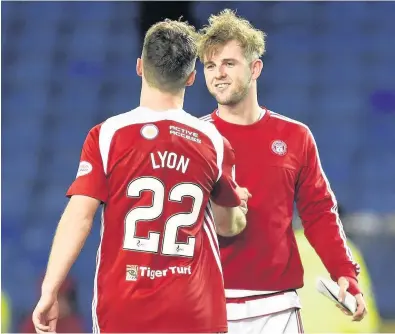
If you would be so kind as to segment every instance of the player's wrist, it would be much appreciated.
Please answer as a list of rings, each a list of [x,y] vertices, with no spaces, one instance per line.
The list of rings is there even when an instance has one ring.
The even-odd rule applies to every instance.
[[[58,293],[59,288],[58,288],[55,286],[49,284],[45,282],[44,282],[41,288],[41,295],[43,296],[56,297]]]
[[[356,278],[347,276],[342,276],[348,280],[349,284],[348,292],[352,295],[354,296],[358,294],[362,293],[360,288],[359,287],[358,282]]]
[[[43,298],[51,300],[56,300],[58,296],[58,293],[54,291],[46,291],[42,290],[41,294],[41,298]]]

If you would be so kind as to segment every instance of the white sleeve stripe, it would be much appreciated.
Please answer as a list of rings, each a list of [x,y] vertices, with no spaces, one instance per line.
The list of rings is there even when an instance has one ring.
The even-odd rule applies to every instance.
[[[310,130],[309,129],[309,133],[313,141],[316,150],[318,165],[320,169],[320,171],[325,181],[327,189],[331,197],[331,198],[333,205],[331,209],[331,212],[335,215],[337,226],[338,226],[339,234],[343,242],[343,246],[349,259],[356,267],[357,272],[359,273],[360,272],[360,268],[358,264],[354,261],[351,250],[347,245],[347,240],[337,209],[337,201],[335,196],[330,186],[330,184],[322,167],[317,145],[314,137]]]
[[[207,207],[209,208],[210,212],[211,214],[212,212],[212,207],[211,200],[208,200]]]
[[[212,118],[211,114],[209,114],[204,116],[203,116],[199,118],[200,120],[204,121],[208,121],[212,120]]]
[[[208,202],[207,209],[206,207],[207,212],[214,222],[214,216],[213,214],[211,201],[210,199]]]
[[[215,243],[218,250],[219,250],[219,246],[218,241],[216,237],[216,232],[215,228],[214,223],[210,218],[206,212],[204,217],[204,221],[206,225],[207,224],[214,238]]]
[[[210,232],[208,227],[206,223],[204,223],[203,227],[206,234],[209,240],[210,245],[216,262],[218,266],[219,270],[221,274],[222,279],[223,279],[222,272],[222,268],[218,250],[217,250],[213,241],[213,237]],[[216,234],[214,237],[215,238],[216,238]]]

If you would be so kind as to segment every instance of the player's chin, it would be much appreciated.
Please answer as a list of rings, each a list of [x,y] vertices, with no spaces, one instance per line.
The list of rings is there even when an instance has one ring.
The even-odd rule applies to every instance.
[[[210,94],[215,98],[218,103],[222,104],[227,101],[229,100],[230,94],[223,92],[219,92],[215,90],[210,90]]]
[[[217,102],[218,103],[222,105],[232,105],[233,103],[232,97],[231,94],[221,95],[223,94],[217,94],[214,96]]]

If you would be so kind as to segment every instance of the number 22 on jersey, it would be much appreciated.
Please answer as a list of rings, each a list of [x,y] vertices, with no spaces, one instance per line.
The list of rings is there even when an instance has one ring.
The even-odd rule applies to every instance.
[[[152,206],[146,207],[135,207],[127,213],[125,220],[125,231],[123,248],[129,250],[143,252],[158,253],[161,235],[161,233],[152,231],[148,233],[148,238],[136,237],[136,228],[137,224],[148,224],[152,221],[157,219],[162,215],[166,201],[182,203],[183,197],[191,197],[193,201],[191,212],[183,212],[177,213],[166,219],[163,230],[161,254],[171,256],[193,257],[195,245],[195,237],[189,237],[186,243],[177,242],[177,235],[179,228],[191,226],[195,224],[199,216],[203,202],[204,196],[202,189],[198,185],[191,183],[180,183],[176,185],[170,190],[168,199],[165,199],[165,187],[162,181],[153,177],[141,177],[135,179],[129,183],[127,190],[127,197],[136,198],[141,196],[142,191],[152,191]]]

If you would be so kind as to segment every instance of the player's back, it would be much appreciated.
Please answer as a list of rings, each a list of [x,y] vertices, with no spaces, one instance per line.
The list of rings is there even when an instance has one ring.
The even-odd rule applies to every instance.
[[[218,332],[226,330],[226,316],[223,286],[218,247],[213,220],[204,213],[211,192],[219,177],[224,145],[223,140],[213,125],[201,121],[181,110],[157,112],[142,108],[138,108],[133,111],[110,118],[99,126],[99,145],[109,193],[103,215],[101,244],[99,249],[95,291],[94,312],[98,317],[97,325],[102,332],[187,332]]]

